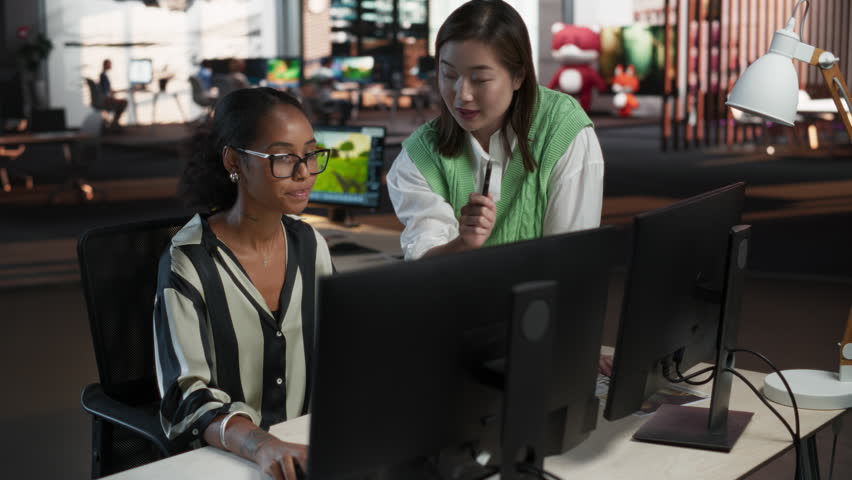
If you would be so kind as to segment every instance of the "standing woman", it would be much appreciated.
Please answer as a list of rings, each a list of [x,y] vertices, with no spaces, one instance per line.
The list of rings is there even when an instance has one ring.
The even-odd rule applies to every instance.
[[[436,41],[440,93],[443,99],[440,116],[419,128],[405,142],[387,177],[390,196],[399,219],[405,226],[400,240],[406,259],[467,250],[600,226],[604,165],[600,147],[588,116],[573,97],[537,85],[528,33],[520,16],[507,2],[491,0],[471,0],[455,10],[441,26]],[[490,184],[487,196],[482,194],[485,184]],[[490,164],[490,183],[485,179]]]
[[[198,446],[203,442],[240,455],[258,464],[271,478],[294,480],[296,464],[305,467],[306,447],[284,442],[267,433],[269,426],[306,413],[310,396],[309,373],[313,341],[316,278],[333,272],[330,255],[322,235],[294,216],[305,208],[316,177],[328,163],[328,150],[318,150],[313,131],[298,101],[290,95],[270,88],[238,90],[219,100],[208,137],[202,136],[182,179],[182,192],[204,213],[195,215],[175,236],[161,260],[154,315],[157,375],[161,397],[160,419],[166,436],[178,445]]]

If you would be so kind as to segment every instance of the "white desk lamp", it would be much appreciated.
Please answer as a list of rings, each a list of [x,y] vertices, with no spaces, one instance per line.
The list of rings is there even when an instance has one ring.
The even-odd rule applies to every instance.
[[[847,132],[852,140],[852,119],[840,98],[845,99],[846,105],[852,108],[847,87],[838,66],[839,59],[831,53],[801,42],[798,34],[794,33],[796,9],[804,2],[808,2],[799,27],[800,33],[810,4],[809,0],[798,0],[792,15],[785,28],[775,32],[768,52],[750,65],[734,85],[726,105],[787,126],[793,126],[798,108],[798,78],[792,58],[820,68]],[[799,407],[809,409],[842,409],[852,407],[852,312],[850,312],[843,340],[840,344],[840,358],[839,373],[814,370],[790,370],[783,372],[793,392]],[[779,376],[773,372],[765,378],[764,392],[767,398],[781,404],[792,405],[791,399]]]
[[[852,140],[852,120],[841,99],[845,99],[846,105],[852,106],[849,97],[848,90],[838,65],[839,59],[831,53],[801,42],[798,34],[793,30],[795,26],[795,13],[800,4],[810,0],[799,0],[785,28],[775,32],[768,52],[749,66],[734,85],[726,105],[767,119],[786,126],[793,126],[797,112],[799,83],[797,73],[791,59],[799,60],[820,68],[848,134]],[[799,30],[801,31],[807,11],[806,7]]]

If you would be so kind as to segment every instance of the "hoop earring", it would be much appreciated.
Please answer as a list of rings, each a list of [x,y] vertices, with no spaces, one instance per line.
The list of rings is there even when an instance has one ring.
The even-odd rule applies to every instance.
[[[229,174],[229,180],[233,183],[237,183],[239,180],[239,174],[235,171],[234,171]]]

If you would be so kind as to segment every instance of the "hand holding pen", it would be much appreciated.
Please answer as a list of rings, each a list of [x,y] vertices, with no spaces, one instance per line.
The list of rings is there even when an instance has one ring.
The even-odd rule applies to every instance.
[[[474,192],[470,194],[468,203],[461,209],[461,216],[459,220],[459,237],[466,248],[472,249],[481,247],[489,237],[496,221],[496,205],[493,200],[492,196],[489,192],[492,164],[489,160],[486,170],[481,193]]]

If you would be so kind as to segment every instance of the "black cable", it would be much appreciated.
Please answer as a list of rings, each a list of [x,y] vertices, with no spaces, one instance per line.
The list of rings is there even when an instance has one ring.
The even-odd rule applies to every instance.
[[[791,400],[794,413],[796,431],[796,435],[800,437],[800,424],[798,406],[792,390],[786,379],[779,369],[765,356],[757,352],[751,350],[740,348],[736,348],[728,350],[732,353],[741,352],[748,353],[757,357],[763,361],[778,375],[785,387]]]
[[[728,372],[736,376],[748,386],[755,394],[776,416],[785,426],[793,439],[793,444],[795,451],[796,460],[795,461],[795,479],[798,479],[800,475],[800,438],[798,430],[794,432],[788,421],[780,414],[748,379],[740,373],[733,369],[726,368],[722,371]]]
[[[526,471],[526,473],[532,473],[545,480],[563,480],[562,478],[535,465],[528,463],[520,462],[516,465],[519,471]]]
[[[680,362],[676,360],[675,364],[675,368],[676,372],[683,382],[688,384],[697,386],[704,385],[708,383],[714,379],[715,375],[715,366],[708,367],[693,373],[685,377],[680,370]],[[692,379],[707,372],[711,372],[710,376],[705,379],[697,381],[692,381]]]
[[[672,383],[686,383],[692,385],[703,385],[710,382],[713,378],[713,375],[704,380],[697,382],[693,382],[690,380],[705,373],[714,371],[716,367],[707,367],[691,374],[685,377],[680,373],[678,363],[675,361],[677,377],[672,377],[670,370],[670,365],[665,361],[662,366],[662,374],[666,380]]]

